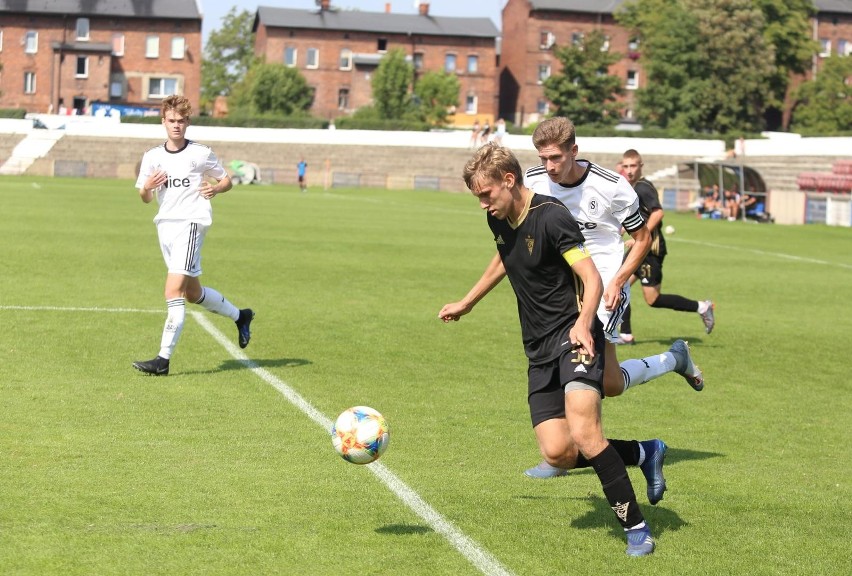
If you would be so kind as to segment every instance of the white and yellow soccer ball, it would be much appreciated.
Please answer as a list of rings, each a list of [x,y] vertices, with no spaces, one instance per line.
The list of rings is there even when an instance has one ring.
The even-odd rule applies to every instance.
[[[365,406],[355,406],[343,411],[336,420],[331,430],[332,444],[340,456],[347,461],[356,464],[368,464],[378,459],[387,448],[389,441],[389,427],[384,417],[375,409]]]

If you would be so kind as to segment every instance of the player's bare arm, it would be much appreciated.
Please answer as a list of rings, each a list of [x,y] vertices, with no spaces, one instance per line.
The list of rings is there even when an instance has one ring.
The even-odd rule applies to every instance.
[[[203,181],[199,189],[201,196],[207,199],[211,199],[218,194],[224,193],[228,191],[232,188],[232,182],[230,176],[226,175],[214,185],[207,180]]]
[[[145,182],[144,187],[139,189],[139,193],[140,197],[145,204],[149,203],[153,200],[155,191],[161,186],[166,183],[167,175],[165,171],[161,169],[157,169]]]
[[[614,310],[618,305],[621,298],[621,288],[629,279],[632,274],[639,266],[645,257],[650,248],[651,240],[650,232],[647,226],[644,225],[640,228],[629,233],[634,243],[629,252],[627,252],[625,259],[621,266],[608,285],[605,287],[603,296],[605,306],[607,310]]]
[[[505,277],[506,273],[500,256],[496,253],[492,259],[481,277],[462,300],[444,305],[439,313],[439,318],[446,323],[453,321],[458,321],[462,315],[469,313],[478,302],[486,295]]]
[[[583,257],[576,258],[576,254],[572,257],[571,252],[577,251],[569,251],[563,255],[571,266],[572,270],[581,280],[583,287],[582,302],[578,319],[569,331],[569,338],[573,346],[583,354],[593,357],[595,353],[594,340],[592,334],[592,327],[596,318],[598,303],[600,301],[603,288],[601,277],[593,261],[585,252]]]

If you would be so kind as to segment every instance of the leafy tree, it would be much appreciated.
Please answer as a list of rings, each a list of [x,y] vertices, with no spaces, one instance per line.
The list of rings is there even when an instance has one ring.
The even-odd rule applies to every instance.
[[[811,38],[811,30],[810,17],[817,11],[812,0],[755,0],[764,15],[766,25],[763,31],[763,37],[766,43],[774,48],[775,56],[775,72],[770,78],[770,99],[768,104],[776,116],[781,115],[780,127],[786,130],[789,126],[789,111],[791,107],[794,87],[790,80],[792,75],[800,75],[807,72],[811,64],[813,54],[818,51],[818,43]]]
[[[460,86],[457,76],[443,71],[430,71],[423,74],[414,86],[414,92],[419,102],[418,109],[421,117],[426,121],[433,124],[441,124],[445,123],[449,108],[458,105]]]
[[[219,95],[229,95],[235,85],[242,81],[251,67],[257,60],[254,51],[254,43],[252,31],[254,15],[247,10],[237,13],[235,6],[222,19],[223,24],[220,28],[211,32],[204,50],[204,57],[201,63],[201,90],[202,106],[207,106]]]
[[[642,62],[646,75],[646,88],[639,91],[637,116],[643,121],[663,127],[680,128],[702,132],[759,131],[763,126],[763,116],[768,104],[767,87],[775,70],[773,49],[764,42],[762,34],[766,24],[762,13],[750,0],[639,0],[628,4],[618,16],[619,21],[640,34],[642,44]]]
[[[793,112],[793,129],[815,133],[832,133],[852,130],[852,88],[846,80],[852,75],[852,58],[834,55],[823,61],[823,66],[816,79],[806,82],[799,86],[797,96],[799,103]]]
[[[262,114],[270,114],[290,116],[304,114],[311,105],[313,100],[313,91],[302,74],[296,69],[277,63],[268,63],[262,62],[254,65],[246,76],[244,86],[235,94],[234,105],[239,110]]]
[[[544,80],[544,94],[557,109],[556,114],[569,117],[577,124],[614,125],[619,119],[624,105],[616,99],[623,93],[622,83],[619,78],[608,73],[609,67],[620,60],[620,55],[604,50],[605,37],[601,31],[595,30],[585,36],[580,45],[556,46],[554,54],[562,66],[561,71]]]
[[[409,115],[412,111],[412,99],[409,91],[413,81],[414,73],[413,67],[406,59],[405,51],[399,47],[389,51],[382,59],[372,78],[372,89],[373,105],[381,119],[401,119]]]

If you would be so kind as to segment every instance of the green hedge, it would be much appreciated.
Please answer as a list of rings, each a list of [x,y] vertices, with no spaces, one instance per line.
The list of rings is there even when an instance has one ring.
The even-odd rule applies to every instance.
[[[328,122],[320,119],[309,117],[244,117],[230,116],[226,118],[216,118],[208,116],[197,116],[192,118],[191,124],[198,126],[213,126],[259,128],[290,128],[305,129],[310,128],[323,129],[328,127]],[[122,116],[121,123],[157,124],[161,122],[159,116]]]
[[[0,108],[0,118],[24,119],[26,114],[27,113],[25,109],[4,109]]]

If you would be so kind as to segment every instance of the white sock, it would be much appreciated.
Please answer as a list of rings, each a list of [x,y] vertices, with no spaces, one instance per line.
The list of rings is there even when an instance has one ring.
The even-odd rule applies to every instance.
[[[624,384],[625,391],[631,387],[640,385],[674,370],[676,364],[676,360],[669,350],[658,355],[648,357],[641,359],[632,359],[626,360],[620,363]]]
[[[184,298],[176,298],[167,301],[167,310],[168,314],[162,335],[159,356],[166,359],[170,359],[181,334],[184,325],[186,308]]]
[[[700,314],[704,314],[710,307],[710,301],[699,301],[698,304],[698,308],[697,312]]]
[[[202,287],[202,297],[195,303],[206,309],[207,311],[229,317],[236,322],[239,318],[239,309],[227,300],[224,296],[214,289],[209,287]]]

